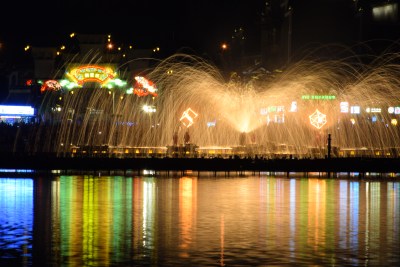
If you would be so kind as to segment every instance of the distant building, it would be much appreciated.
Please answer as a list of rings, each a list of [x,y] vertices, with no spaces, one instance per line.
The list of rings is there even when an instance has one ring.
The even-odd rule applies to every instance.
[[[0,98],[0,104],[7,105],[31,105],[37,108],[41,101],[41,94],[40,89],[44,81],[49,80],[58,80],[63,78],[71,65],[108,64],[115,66],[118,71],[118,78],[133,82],[133,76],[141,73],[149,68],[151,64],[152,49],[136,49],[132,46],[118,45],[111,41],[111,36],[103,34],[71,34],[69,41],[64,45],[60,45],[60,47],[30,47],[26,49],[27,56],[24,63],[11,69],[2,68],[6,82],[2,85],[7,89],[8,94],[2,101]]]
[[[265,2],[265,9],[262,14],[261,21],[261,64],[268,69],[280,68],[289,62],[291,54],[291,26],[292,10],[289,4],[288,0],[269,0]]]
[[[396,40],[400,38],[399,4],[399,0],[355,0],[354,2],[358,24],[359,41],[378,40],[378,39],[385,40]]]

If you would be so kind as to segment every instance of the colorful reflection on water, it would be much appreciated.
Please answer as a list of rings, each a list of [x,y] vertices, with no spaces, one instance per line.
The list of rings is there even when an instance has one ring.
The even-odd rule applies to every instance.
[[[294,263],[305,265],[399,265],[400,259],[400,180],[368,180],[305,178],[283,178],[266,176],[234,177],[188,177],[59,176],[36,178],[0,178],[0,265],[37,266],[51,265],[60,266],[152,266],[156,265],[169,266],[222,266],[289,265]]]

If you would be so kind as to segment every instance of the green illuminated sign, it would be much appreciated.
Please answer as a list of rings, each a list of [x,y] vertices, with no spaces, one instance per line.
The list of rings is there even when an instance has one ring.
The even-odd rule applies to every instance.
[[[332,95],[302,95],[302,100],[335,100],[336,98],[336,96]]]

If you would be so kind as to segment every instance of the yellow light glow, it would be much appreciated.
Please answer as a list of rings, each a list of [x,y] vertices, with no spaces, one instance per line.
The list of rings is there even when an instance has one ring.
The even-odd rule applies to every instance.
[[[107,83],[110,79],[114,79],[116,75],[113,70],[109,67],[104,67],[96,65],[86,65],[71,69],[67,74],[70,78],[80,86],[81,86],[86,82],[97,82],[103,85],[103,84]]]
[[[186,126],[188,128],[194,123],[194,119],[199,115],[190,108],[189,108],[185,111],[184,111],[180,119],[180,120],[184,126]]]

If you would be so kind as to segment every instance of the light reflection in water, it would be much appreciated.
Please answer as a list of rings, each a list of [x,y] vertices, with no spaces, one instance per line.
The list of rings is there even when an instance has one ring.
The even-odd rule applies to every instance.
[[[145,178],[143,184],[143,214],[142,237],[143,247],[150,250],[154,249],[154,236],[155,212],[156,199],[154,178]]]
[[[3,262],[10,264],[21,264],[28,265],[31,263],[32,249],[33,221],[33,180],[20,178],[19,179],[3,178],[0,181],[0,263],[1,267]],[[18,257],[18,261],[14,261],[15,257]]]
[[[182,177],[179,181],[179,210],[180,238],[179,245],[180,253],[180,257],[185,258],[190,257],[189,251],[193,241],[192,239],[195,237],[195,233],[193,233],[193,229],[195,225],[196,213],[196,201],[197,203],[196,194],[197,189],[196,184],[196,178]]]
[[[170,178],[166,177],[78,176],[62,176],[45,179],[0,178],[0,247],[1,263],[16,262],[27,267],[31,262],[67,266],[86,265],[121,266],[132,265],[143,266],[156,265],[173,266],[185,264],[192,265],[267,265],[271,264],[364,265],[393,265],[400,262],[400,181],[381,181],[302,178],[250,177],[210,178],[192,177]]]

